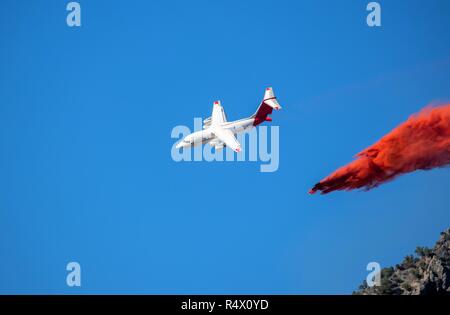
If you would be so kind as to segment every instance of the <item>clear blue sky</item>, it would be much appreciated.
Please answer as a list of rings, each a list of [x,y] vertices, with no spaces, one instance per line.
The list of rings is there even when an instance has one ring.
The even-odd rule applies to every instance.
[[[382,28],[374,29],[366,26],[366,1],[79,1],[82,8],[82,28],[69,28],[66,24],[66,1],[2,0],[0,10],[0,293],[198,293],[349,294],[365,279],[367,262],[376,261],[385,266],[397,264],[418,245],[432,245],[443,229],[450,227],[449,168],[411,174],[369,192],[339,192],[324,196],[306,194],[310,187],[429,102],[450,101],[450,1],[382,1]],[[221,99],[230,120],[252,114],[261,100],[265,86],[273,86],[284,110],[273,114],[273,124],[280,126],[280,167],[277,173],[259,173],[259,162],[223,163],[177,163],[171,160],[171,128],[182,123],[192,127],[194,117],[208,117],[214,100]],[[77,260],[82,267],[82,287],[66,287],[66,263]]]

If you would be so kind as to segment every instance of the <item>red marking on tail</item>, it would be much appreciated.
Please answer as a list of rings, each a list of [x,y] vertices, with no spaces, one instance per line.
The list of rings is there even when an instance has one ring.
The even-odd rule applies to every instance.
[[[272,113],[273,109],[272,107],[268,105],[263,101],[258,110],[256,113],[255,118],[253,125],[254,126],[256,126],[260,124],[265,121],[266,121],[268,115]]]

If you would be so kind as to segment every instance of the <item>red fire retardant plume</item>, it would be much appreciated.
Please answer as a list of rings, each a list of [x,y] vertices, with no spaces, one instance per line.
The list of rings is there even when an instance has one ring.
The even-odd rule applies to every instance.
[[[346,190],[361,189],[368,190],[393,179],[400,175],[418,170],[427,170],[444,166],[450,163],[450,104],[437,107],[427,107],[417,114],[411,116],[408,120],[397,127],[374,144],[356,155],[356,160],[339,169],[315,185],[308,193],[313,194],[319,191],[323,194],[338,190]]]

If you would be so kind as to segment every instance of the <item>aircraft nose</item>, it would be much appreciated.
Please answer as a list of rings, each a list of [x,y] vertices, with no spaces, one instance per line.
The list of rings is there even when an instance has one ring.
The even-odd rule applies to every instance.
[[[188,147],[190,146],[190,140],[189,138],[185,138],[179,142],[176,146],[177,149]]]

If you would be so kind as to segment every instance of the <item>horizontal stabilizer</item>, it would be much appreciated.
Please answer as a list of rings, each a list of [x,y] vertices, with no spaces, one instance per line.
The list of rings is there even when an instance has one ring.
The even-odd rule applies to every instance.
[[[267,116],[272,113],[273,109],[277,110],[281,109],[281,107],[277,100],[272,88],[268,87],[265,92],[264,97],[264,98],[257,111],[253,116],[255,119],[253,125],[256,126],[260,124],[265,121],[271,121],[271,118]]]

